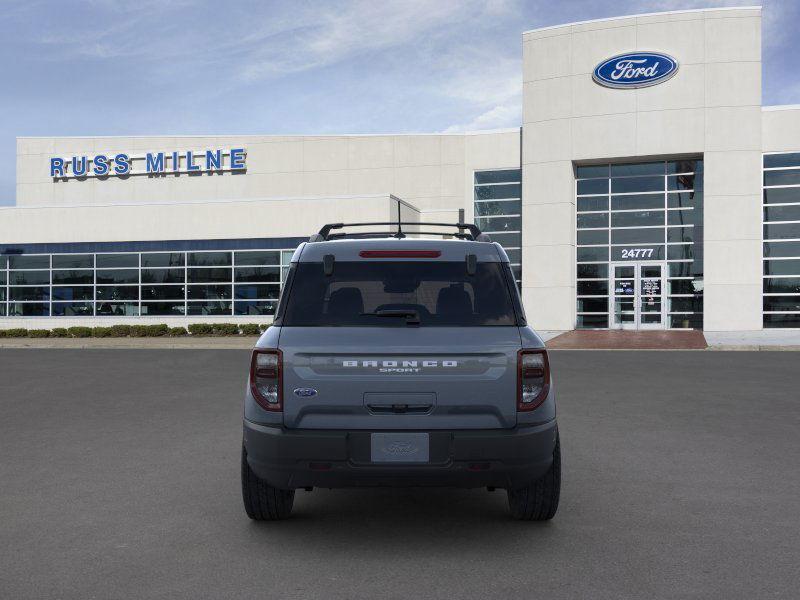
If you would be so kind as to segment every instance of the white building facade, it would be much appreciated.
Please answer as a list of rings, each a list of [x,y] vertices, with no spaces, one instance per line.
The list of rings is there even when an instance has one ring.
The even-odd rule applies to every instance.
[[[451,222],[474,222],[507,249],[518,278],[530,322],[539,329],[610,328],[652,329],[693,328],[714,331],[751,331],[766,328],[800,328],[800,107],[761,106],[761,8],[686,11],[625,17],[546,28],[523,33],[523,124],[511,130],[457,134],[404,135],[19,138],[17,148],[17,206],[0,209],[0,327],[46,327],[127,322],[270,321],[292,250],[325,223],[397,220]]]

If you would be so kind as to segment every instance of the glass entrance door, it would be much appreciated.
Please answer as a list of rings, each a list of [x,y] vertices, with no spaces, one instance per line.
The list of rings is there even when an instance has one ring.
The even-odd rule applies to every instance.
[[[612,321],[611,328],[628,329],[665,329],[663,293],[666,267],[665,263],[625,262],[627,263],[612,263],[612,293],[610,297]]]

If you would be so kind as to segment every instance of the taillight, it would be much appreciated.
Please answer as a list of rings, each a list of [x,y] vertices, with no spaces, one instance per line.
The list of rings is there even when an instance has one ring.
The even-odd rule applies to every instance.
[[[274,350],[254,349],[252,354],[250,374],[250,387],[252,395],[258,404],[263,408],[270,411],[282,411],[282,354],[280,350]]]
[[[535,350],[520,350],[518,354],[518,411],[531,411],[541,405],[548,396],[550,381],[549,362],[546,350],[542,349]]]

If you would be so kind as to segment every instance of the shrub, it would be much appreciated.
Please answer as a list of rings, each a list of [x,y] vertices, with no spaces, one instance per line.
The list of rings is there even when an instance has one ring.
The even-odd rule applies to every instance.
[[[242,324],[240,327],[241,333],[244,335],[259,335],[261,332],[259,324]]]
[[[46,338],[50,336],[50,331],[45,329],[36,329],[32,330],[28,330],[28,337],[33,338]]]
[[[65,328],[55,328],[50,331],[50,337],[55,337],[62,338],[69,337],[69,333],[67,329]]]
[[[99,338],[104,338],[112,336],[112,327],[93,327],[92,330],[92,337]]]
[[[110,327],[111,332],[111,336],[116,337],[127,337],[131,335],[131,326],[129,325],[117,324]]]
[[[86,338],[92,336],[92,328],[83,326],[75,326],[67,329],[68,334],[72,337],[77,338]]]
[[[211,324],[203,323],[196,323],[188,325],[188,330],[191,335],[211,335],[213,332],[213,328]]]
[[[238,325],[233,323],[218,323],[216,324],[212,324],[212,331],[213,335],[223,336],[238,335],[239,331]]]
[[[159,337],[164,336],[168,334],[170,328],[165,324],[159,324],[155,325],[147,325],[147,337]]]
[[[6,335],[6,330],[0,330],[0,338],[8,337]]]
[[[130,337],[147,337],[147,326],[143,325],[132,325],[130,328]]]
[[[186,328],[182,327],[170,327],[167,335],[174,337],[179,336],[184,336],[188,334]]]
[[[270,324],[259,324],[259,328],[262,333],[266,331],[270,326]]]
[[[5,330],[5,336],[14,338],[21,337],[27,337],[28,330],[24,328],[13,328]]]

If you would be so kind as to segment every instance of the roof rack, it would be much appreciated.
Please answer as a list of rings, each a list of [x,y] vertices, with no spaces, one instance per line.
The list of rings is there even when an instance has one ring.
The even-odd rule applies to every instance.
[[[422,231],[418,230],[410,231],[411,234],[438,235],[454,237],[460,239],[483,242],[491,242],[490,237],[479,229],[476,225],[467,223],[440,223],[392,221],[384,222],[336,223],[324,225],[317,234],[310,235],[309,242],[318,242],[336,239],[357,239],[390,237],[400,239],[408,236],[402,229],[403,225],[419,227],[431,226],[436,227],[449,227],[458,230],[454,232],[436,231]],[[350,233],[344,232],[330,233],[334,230],[352,227],[364,227],[367,226],[396,226],[397,230]]]

